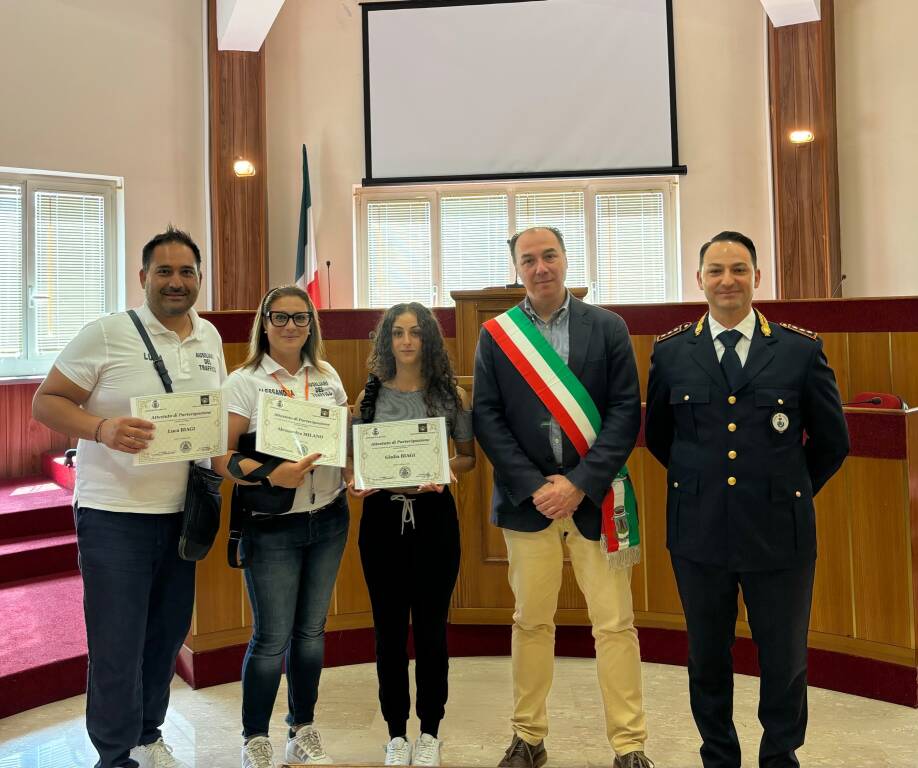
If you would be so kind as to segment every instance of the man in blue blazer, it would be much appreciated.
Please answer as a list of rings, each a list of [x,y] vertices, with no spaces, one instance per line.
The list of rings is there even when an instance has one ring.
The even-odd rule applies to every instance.
[[[587,602],[593,624],[600,686],[606,715],[607,736],[615,754],[616,768],[649,768],[653,765],[644,754],[646,727],[643,706],[639,647],[634,627],[630,585],[631,567],[611,568],[600,543],[602,501],[634,446],[640,427],[640,397],[637,373],[628,331],[619,315],[575,299],[565,288],[567,260],[561,233],[553,228],[536,227],[518,234],[510,241],[511,257],[528,294],[520,306],[526,319],[550,345],[586,390],[598,410],[601,424],[589,449],[582,458],[561,426],[486,327],[482,330],[476,355],[473,414],[475,435],[494,468],[491,521],[503,530],[509,561],[509,579],[515,598],[512,652],[514,694],[513,737],[500,766],[538,768],[548,759],[543,740],[549,729],[545,702],[551,685],[554,653],[554,616],[562,580],[563,546],[567,547],[577,580]]]
[[[836,382],[815,333],[786,324],[771,323],[752,307],[752,294],[760,279],[753,242],[741,233],[723,231],[702,247],[697,278],[710,307],[698,322],[684,324],[657,338],[649,376],[645,430],[647,448],[667,469],[667,541],[687,623],[691,707],[703,741],[701,756],[705,768],[741,768],[740,747],[732,720],[733,677],[731,647],[734,641],[738,590],[741,586],[761,670],[759,718],[764,729],[758,757],[761,768],[798,767],[795,750],[803,744],[807,720],[806,688],[807,640],[816,553],[814,496],[842,464],[850,444]]]

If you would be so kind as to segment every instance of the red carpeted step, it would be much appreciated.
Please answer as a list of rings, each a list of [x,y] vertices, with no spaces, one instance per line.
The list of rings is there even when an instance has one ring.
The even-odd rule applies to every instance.
[[[66,467],[64,463],[64,452],[53,451],[43,453],[41,458],[42,474],[60,486],[65,489],[73,490],[75,484],[76,474],[75,466]]]
[[[82,585],[79,573],[72,573],[0,585],[0,615],[4,618],[3,630],[0,634],[0,718],[85,692],[86,675],[86,643],[82,604]]]
[[[13,538],[71,530],[73,526],[73,515],[71,507],[72,491],[63,488],[44,477],[32,477],[0,480],[0,541]]]
[[[77,553],[76,534],[71,531],[63,531],[54,533],[8,539],[0,541],[0,584],[15,581],[72,571],[77,568]]]

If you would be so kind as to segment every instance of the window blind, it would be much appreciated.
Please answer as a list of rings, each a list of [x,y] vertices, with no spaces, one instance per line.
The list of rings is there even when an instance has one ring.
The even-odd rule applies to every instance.
[[[367,202],[367,244],[368,302],[370,307],[387,307],[401,302],[417,301],[431,307],[435,302],[431,262],[431,214],[429,200],[385,200]]]
[[[520,231],[533,226],[553,226],[562,232],[568,260],[568,268],[566,285],[570,287],[588,287],[585,237],[584,192],[550,192],[518,193],[516,197],[516,230]]]
[[[22,189],[19,185],[0,185],[0,305],[3,309],[0,313],[0,358],[8,357],[15,358],[21,357],[23,352],[23,291]]]
[[[509,250],[507,246],[508,214],[508,197],[504,194],[492,195],[470,195],[442,197],[440,201],[440,251],[443,294],[438,302],[443,306],[454,306],[450,290],[467,290],[504,285],[511,279]]]
[[[666,270],[664,250],[664,201],[662,192],[647,191],[600,194],[596,195],[597,262],[597,287],[594,301],[603,304],[666,302]]]
[[[105,199],[100,194],[38,191],[34,195],[34,255],[35,347],[38,355],[58,353],[84,325],[106,312],[105,216]]]

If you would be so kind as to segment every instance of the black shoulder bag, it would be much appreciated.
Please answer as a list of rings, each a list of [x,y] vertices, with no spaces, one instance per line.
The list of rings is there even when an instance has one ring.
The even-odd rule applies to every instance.
[[[182,526],[178,548],[179,555],[183,559],[191,561],[201,560],[206,556],[213,544],[220,525],[221,499],[220,488],[223,478],[213,470],[203,467],[191,461],[186,488]],[[129,315],[148,350],[150,357],[167,393],[173,393],[172,382],[163,360],[157,353],[147,332],[135,311],[127,310]]]

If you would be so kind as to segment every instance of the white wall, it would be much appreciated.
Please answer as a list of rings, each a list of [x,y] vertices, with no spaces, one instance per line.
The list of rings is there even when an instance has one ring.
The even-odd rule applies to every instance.
[[[361,14],[356,0],[286,0],[266,40],[267,153],[268,157],[269,282],[270,286],[293,281],[301,190],[301,146],[305,143],[309,155],[311,195],[323,298],[327,296],[325,260],[331,261],[331,305],[338,308],[353,306],[353,185],[359,184],[364,172]]]
[[[143,300],[137,274],[143,243],[171,222],[189,231],[203,249],[205,240],[203,131],[206,118],[202,70],[202,8],[199,0],[4,0],[0,5],[0,47],[3,53],[4,75],[0,80],[0,166],[124,176],[125,248],[128,306]],[[206,304],[203,290],[198,306]]]
[[[836,43],[836,82],[842,272],[847,275],[842,292],[846,296],[918,295],[918,218],[915,187],[918,179],[918,91],[914,82],[918,73],[918,51],[913,40],[918,23],[918,4],[912,0],[835,0]]]
[[[300,196],[300,145],[308,145],[312,196],[323,293],[325,289],[325,260],[331,261],[333,307],[353,306],[353,185],[360,183],[364,170],[361,16],[357,0],[287,0],[266,40],[269,233],[269,282],[275,284],[293,280]],[[771,297],[772,261],[767,155],[764,16],[759,0],[674,0],[677,98],[680,158],[690,172],[681,181],[681,235],[685,300],[700,298],[695,282],[696,257],[701,243],[722,229],[738,229],[750,235],[757,244],[763,275],[760,297]]]
[[[676,59],[677,106],[680,160],[689,169],[680,186],[683,299],[689,301],[704,299],[695,279],[700,245],[721,230],[736,230],[748,235],[755,242],[762,279],[757,298],[773,298],[773,255],[767,107],[767,75],[765,41],[765,15],[759,0],[673,0]]]

